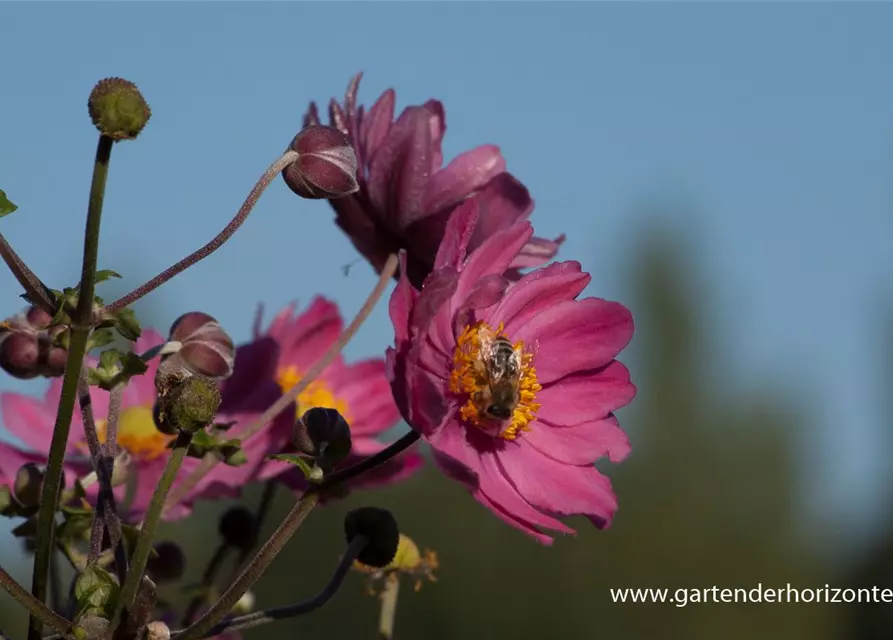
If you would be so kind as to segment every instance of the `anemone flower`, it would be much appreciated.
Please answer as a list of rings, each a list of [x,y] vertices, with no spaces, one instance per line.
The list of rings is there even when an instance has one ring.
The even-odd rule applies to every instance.
[[[471,200],[453,213],[430,275],[419,292],[403,274],[390,300],[390,313],[395,329],[395,346],[387,351],[389,377],[403,417],[432,447],[436,463],[449,476],[463,483],[477,500],[503,520],[548,545],[553,539],[542,530],[575,533],[556,516],[585,515],[600,529],[609,525],[618,506],[610,482],[592,463],[605,454],[619,463],[631,448],[613,413],[636,395],[627,368],[615,359],[634,334],[632,316],[623,305],[597,298],[577,298],[591,280],[576,261],[560,262],[530,272],[514,283],[502,276],[532,237],[532,227],[524,220],[493,233],[472,251],[468,249],[478,221],[477,205]]]
[[[295,303],[276,314],[266,331],[261,330],[261,310],[256,319],[253,341],[237,348],[234,374],[223,384],[221,412],[231,415],[241,412],[256,413],[265,409],[300,380],[337,340],[343,328],[343,322],[336,304],[322,297],[316,297],[303,313],[297,313]],[[272,426],[257,437],[266,439],[263,448],[267,454],[291,450],[292,429],[296,419],[309,409],[319,407],[338,409],[350,425],[352,446],[350,455],[341,466],[352,464],[381,450],[385,445],[377,439],[399,421],[400,416],[391,394],[383,359],[367,359],[348,365],[340,354],[298,397],[292,408],[281,413]],[[377,469],[354,480],[351,486],[366,487],[389,483],[406,477],[421,465],[422,459],[416,454],[404,454]],[[300,470],[278,461],[268,461],[251,470],[251,479],[262,480],[274,477],[297,491],[306,488]],[[234,436],[238,438],[238,427],[233,427]]]
[[[330,123],[350,137],[357,156],[359,192],[330,202],[336,214],[336,222],[379,273],[388,256],[402,249],[406,252],[405,270],[411,282],[418,287],[430,271],[448,220],[455,209],[470,197],[478,202],[480,219],[469,245],[471,251],[493,234],[529,217],[535,205],[526,187],[506,170],[506,163],[497,145],[483,145],[460,154],[443,167],[442,142],[446,127],[444,105],[436,100],[408,107],[394,120],[395,92],[390,89],[384,92],[367,112],[357,104],[357,91],[362,74],[357,74],[349,84],[343,105],[333,99],[330,104]],[[517,269],[541,265],[553,258],[564,236],[553,240],[530,238],[506,268],[513,277],[518,277]],[[320,124],[316,105],[312,103],[304,119],[305,126]]]

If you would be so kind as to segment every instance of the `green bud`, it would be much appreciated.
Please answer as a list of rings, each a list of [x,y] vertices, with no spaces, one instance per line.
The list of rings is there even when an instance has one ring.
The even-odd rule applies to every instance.
[[[135,139],[151,117],[151,110],[134,83],[120,78],[112,78],[102,79],[93,89],[88,100],[88,110],[93,123],[102,134],[116,141]]]
[[[161,400],[161,420],[181,432],[194,433],[209,426],[213,421],[221,402],[221,396],[217,383],[209,378],[203,376],[195,375],[184,380],[172,389],[169,394]]]
[[[34,463],[26,463],[17,472],[14,483],[14,495],[19,504],[25,507],[30,507],[38,505],[41,495],[43,481],[44,475],[41,469]]]

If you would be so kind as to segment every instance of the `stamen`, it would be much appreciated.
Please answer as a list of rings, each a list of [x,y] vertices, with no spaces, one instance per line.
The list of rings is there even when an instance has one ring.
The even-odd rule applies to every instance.
[[[334,408],[349,422],[348,409],[347,403],[338,397],[324,380],[316,379],[297,397],[297,408],[296,415],[299,417],[308,410],[312,408]],[[277,381],[284,393],[290,389],[302,379],[302,374],[297,367],[292,365],[279,369]]]

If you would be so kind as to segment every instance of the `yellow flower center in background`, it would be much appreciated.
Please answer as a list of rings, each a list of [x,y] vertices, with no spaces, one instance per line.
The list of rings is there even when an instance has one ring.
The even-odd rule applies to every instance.
[[[333,391],[324,380],[317,379],[310,383],[299,395],[297,399],[297,417],[302,416],[304,412],[312,408],[329,408],[336,409],[349,423],[348,408],[346,402],[336,397]],[[296,366],[289,366],[280,369],[277,375],[277,381],[284,394],[303,378]]]
[[[455,348],[450,383],[450,392],[469,396],[459,412],[463,420],[482,428],[500,427],[499,436],[512,441],[521,432],[530,430],[530,424],[541,405],[535,402],[537,392],[542,388],[538,382],[535,369],[532,365],[533,354],[523,350],[523,341],[518,341],[511,345],[520,360],[520,372],[518,376],[497,378],[496,373],[502,370],[491,347],[498,338],[507,339],[502,322],[495,331],[484,321],[465,327],[459,337]],[[487,411],[494,403],[494,397],[510,414],[510,418],[503,420],[494,417]],[[506,387],[515,392],[511,400],[506,400]]]
[[[117,437],[117,444],[127,451],[134,459],[147,461],[155,459],[167,452],[167,446],[174,437],[161,433],[155,425],[151,407],[143,406],[135,406],[123,410],[120,416]],[[107,422],[104,418],[96,421],[97,433],[100,443],[105,443],[107,436]]]

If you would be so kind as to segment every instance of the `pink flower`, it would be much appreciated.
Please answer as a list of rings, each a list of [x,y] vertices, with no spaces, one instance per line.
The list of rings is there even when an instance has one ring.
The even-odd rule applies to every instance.
[[[280,414],[271,426],[247,441],[246,446],[259,453],[249,454],[250,475],[244,481],[276,478],[299,491],[305,487],[300,471],[279,461],[263,461],[266,455],[291,449],[292,428],[297,417],[312,407],[336,408],[350,424],[352,445],[351,453],[341,466],[349,465],[384,448],[378,437],[397,423],[400,416],[391,394],[383,359],[370,359],[347,365],[340,355],[299,396],[296,405]],[[238,348],[234,373],[223,385],[221,411],[233,416],[241,412],[260,413],[301,379],[335,342],[342,331],[343,322],[336,304],[318,296],[304,312],[297,315],[294,303],[277,314],[266,331],[262,333],[260,311],[257,318],[252,342]],[[417,454],[407,454],[393,460],[373,474],[361,476],[353,485],[366,487],[389,483],[408,476],[422,464]],[[239,426],[232,428],[233,437],[238,437]],[[264,440],[262,447],[255,444],[258,439]]]
[[[139,520],[144,513],[161,476],[170,450],[166,447],[174,437],[162,433],[157,429],[153,417],[153,408],[156,396],[154,379],[159,360],[153,358],[146,373],[132,378],[124,391],[117,439],[119,446],[131,456],[132,466],[130,472],[136,476],[136,492],[132,503],[124,512],[131,521]],[[50,445],[62,383],[62,379],[55,379],[42,400],[17,393],[0,393],[0,409],[5,427],[33,451],[28,454],[7,443],[0,443],[0,478],[7,480],[14,476],[18,465],[23,461],[34,461],[45,465]],[[65,465],[68,487],[75,477],[81,477],[90,471],[89,453],[80,411],[76,409],[70,431]],[[109,393],[91,385],[91,398],[99,436],[102,442],[105,438]],[[144,330],[140,339],[135,342],[133,349],[136,353],[141,353],[164,342],[162,336],[153,330]],[[187,500],[168,511],[167,516],[173,519],[187,515],[191,504],[199,494],[193,492]],[[128,506],[121,504],[125,494],[125,486],[116,489],[120,510]],[[95,496],[97,485],[93,484],[87,492]],[[97,359],[88,357],[88,364],[95,367]]]
[[[625,366],[614,359],[633,337],[633,321],[626,307],[597,298],[576,299],[591,279],[576,262],[558,262],[534,271],[511,283],[502,276],[532,236],[531,224],[522,220],[491,235],[472,251],[467,250],[478,220],[477,204],[471,200],[452,215],[432,272],[418,292],[403,274],[390,300],[390,313],[395,329],[395,347],[388,350],[388,369],[394,394],[404,418],[431,444],[436,462],[446,474],[466,485],[476,499],[505,521],[548,545],[553,540],[541,529],[575,533],[555,516],[585,514],[597,527],[608,527],[618,506],[609,481],[591,464],[606,453],[616,463],[626,457],[631,447],[612,412],[632,401],[636,391]]]
[[[436,100],[409,107],[394,121],[395,93],[392,89],[383,93],[367,113],[355,103],[361,74],[357,74],[350,83],[342,106],[333,99],[330,104],[330,123],[350,136],[357,157],[359,192],[330,202],[336,213],[336,222],[378,272],[390,254],[404,248],[407,254],[405,268],[411,282],[418,287],[430,271],[448,220],[453,210],[468,198],[476,199],[480,209],[480,221],[468,245],[471,250],[479,246],[487,237],[529,216],[534,205],[526,188],[506,170],[506,164],[497,145],[484,145],[460,154],[444,167],[441,145],[446,128],[444,106]],[[553,258],[564,236],[553,241],[532,237],[505,268],[516,276],[519,268],[538,266]],[[304,121],[305,126],[320,124],[316,106],[312,102]]]

